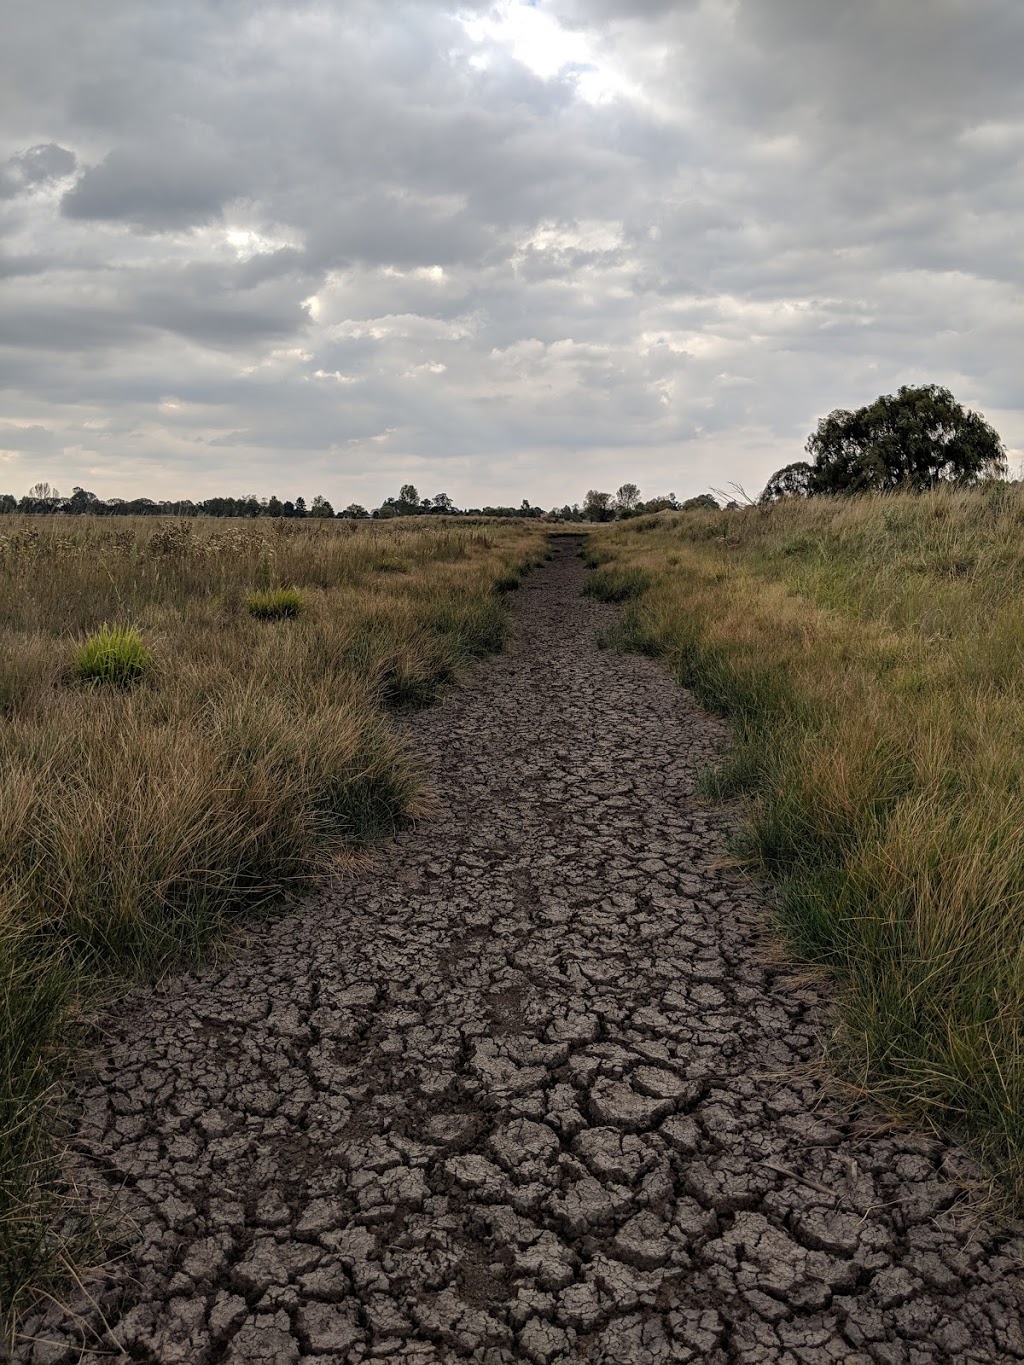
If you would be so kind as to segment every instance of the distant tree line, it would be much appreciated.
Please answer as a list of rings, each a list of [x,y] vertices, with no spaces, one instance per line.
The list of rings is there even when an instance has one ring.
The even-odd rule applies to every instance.
[[[414,485],[406,484],[401,487],[397,497],[386,498],[379,507],[368,514],[359,509],[363,515],[369,515],[376,519],[387,519],[400,516],[423,515],[510,517],[540,518],[546,515],[541,507],[531,505],[527,498],[518,506],[493,506],[459,509],[445,492],[421,499]]]
[[[1005,448],[996,430],[979,414],[961,407],[949,390],[935,385],[902,386],[896,395],[882,395],[872,403],[854,411],[837,409],[820,420],[804,446],[810,460],[791,463],[772,475],[758,499],[763,506],[785,498],[892,491],[923,491],[944,483],[970,484],[1006,474]]]
[[[518,506],[489,506],[460,509],[445,492],[422,498],[413,484],[402,485],[397,496],[385,498],[380,506],[371,511],[354,502],[337,512],[325,496],[316,495],[308,506],[303,497],[283,501],[275,496],[261,498],[254,494],[213,497],[202,501],[102,498],[77,486],[66,497],[48,483],[40,481],[19,499],[10,494],[0,494],[0,512],[59,515],[152,515],[236,517],[379,519],[429,515],[543,519],[558,521],[601,522],[659,511],[718,507],[716,500],[706,493],[679,503],[674,492],[644,501],[636,484],[624,483],[615,494],[589,489],[583,502],[547,510],[524,499]]]
[[[764,506],[789,497],[902,490],[920,491],[945,483],[973,484],[982,479],[1006,475],[1006,452],[998,433],[980,414],[964,409],[944,387],[925,385],[901,387],[896,395],[884,395],[856,411],[836,410],[820,420],[804,446],[810,458],[786,465],[770,477],[758,500]],[[153,515],[238,517],[382,519],[426,515],[528,518],[570,522],[605,522],[668,510],[716,510],[720,505],[709,492],[679,502],[673,492],[644,500],[636,483],[626,482],[614,494],[590,488],[582,502],[546,510],[524,498],[519,505],[458,508],[446,492],[423,498],[411,483],[370,511],[354,501],[336,513],[328,498],[317,494],[308,505],[302,496],[290,500],[252,495],[211,497],[202,501],[102,498],[78,486],[67,498],[46,482],[39,482],[22,498],[0,493],[0,511],[36,514]]]
[[[9,494],[0,494],[0,512],[75,515],[84,514],[108,516],[127,515],[164,515],[187,516],[332,518],[336,515],[330,501],[318,494],[308,506],[304,497],[283,501],[274,496],[260,499],[254,494],[231,497],[213,497],[198,503],[188,499],[158,501],[147,498],[126,499],[116,498],[101,499],[96,494],[76,486],[70,496],[62,496],[58,489],[45,482],[34,484],[26,496],[19,499]]]
[[[592,489],[588,491],[582,505],[577,504],[553,509],[549,515],[554,519],[570,521],[603,522],[665,511],[717,509],[720,505],[708,492],[679,502],[674,492],[644,500],[636,483],[624,483],[614,494]]]

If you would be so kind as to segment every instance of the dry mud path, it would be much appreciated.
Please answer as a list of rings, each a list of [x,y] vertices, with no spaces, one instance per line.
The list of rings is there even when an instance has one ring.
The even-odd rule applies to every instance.
[[[291,1362],[668,1362],[986,1362],[1024,1359],[1020,1242],[985,1218],[958,1182],[971,1171],[961,1152],[927,1137],[896,1133],[828,1096],[816,1066],[828,1017],[823,997],[767,951],[763,894],[722,864],[730,818],[691,795],[724,735],[653,662],[596,649],[595,635],[615,611],[580,598],[583,569],[572,541],[556,542],[556,557],[523,585],[512,647],[409,727],[435,771],[441,814],[383,849],[373,866],[271,925],[231,962],[135,995],[108,1023],[105,1048],[80,1082],[75,1177],[133,1221],[138,1235],[68,1312],[29,1319],[19,1360],[53,1364],[84,1360],[284,1365]]]

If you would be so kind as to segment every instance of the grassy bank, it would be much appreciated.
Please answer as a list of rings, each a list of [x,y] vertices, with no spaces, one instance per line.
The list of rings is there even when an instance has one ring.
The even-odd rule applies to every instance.
[[[629,597],[617,635],[620,646],[661,654],[705,704],[732,717],[736,744],[711,787],[752,792],[749,848],[780,887],[784,924],[801,953],[830,965],[840,982],[847,1072],[893,1104],[967,1134],[976,1148],[1024,1191],[1024,656],[1024,489],[995,485],[985,490],[843,500],[821,499],[714,513],[665,514],[630,521],[591,538],[598,592]]]
[[[354,528],[346,523],[64,519],[0,517],[0,1280],[0,1303],[10,1313],[26,1285],[51,1274],[61,1251],[53,1230],[52,1090],[77,1039],[84,1003],[197,954],[213,936],[244,914],[306,886],[344,846],[386,833],[415,811],[421,787],[414,764],[387,719],[389,706],[425,703],[470,660],[501,647],[508,617],[500,597],[545,550],[538,528],[511,523],[467,528],[412,521]]]

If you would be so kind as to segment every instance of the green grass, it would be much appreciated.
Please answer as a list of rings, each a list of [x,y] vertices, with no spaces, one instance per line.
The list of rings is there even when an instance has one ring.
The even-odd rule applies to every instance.
[[[269,588],[252,592],[246,599],[246,608],[253,617],[260,620],[294,619],[300,615],[304,605],[302,595],[294,588]]]
[[[79,679],[91,683],[100,683],[121,687],[127,687],[141,680],[152,664],[152,657],[138,630],[130,627],[113,627],[104,625],[99,631],[87,637],[76,649],[74,655],[74,672]]]
[[[27,1288],[52,1286],[60,1274],[59,1258],[70,1249],[58,1228],[57,1149],[50,1136],[50,1100],[68,1054],[69,1007],[73,993],[72,975],[58,947],[43,948],[10,931],[0,934],[0,1219],[0,1290],[4,1311],[0,1326],[10,1331],[9,1315]]]
[[[733,722],[733,750],[704,786],[713,795],[750,792],[749,850],[779,887],[782,923],[798,951],[831,967],[841,985],[842,1063],[850,1076],[891,1105],[959,1132],[1024,1194],[1024,747],[1024,488],[996,485],[975,491],[785,503],[778,506],[662,517],[655,526],[630,523],[594,535],[593,551],[613,585],[647,573],[648,591],[627,601],[613,641],[664,656],[680,681]]]
[[[639,597],[647,590],[651,583],[651,575],[642,569],[619,569],[609,566],[595,568],[585,581],[584,590],[585,594],[603,602],[618,603]]]
[[[428,703],[474,659],[501,646],[508,622],[498,588],[545,553],[542,530],[523,524],[449,526],[410,518],[401,524],[178,522],[168,519],[0,517],[0,1336],[32,1289],[49,1286],[76,1249],[67,1240],[75,1228],[88,1232],[58,1192],[51,1098],[98,1002],[114,999],[130,983],[200,959],[213,938],[285,897],[305,892],[346,847],[385,836],[424,807],[418,765],[390,719],[390,706]],[[75,649],[90,679],[121,684],[146,676],[144,686],[66,686]],[[272,629],[248,607],[252,600],[293,610],[285,629]],[[158,641],[159,667],[149,667],[144,640]],[[128,618],[131,629],[103,624]]]

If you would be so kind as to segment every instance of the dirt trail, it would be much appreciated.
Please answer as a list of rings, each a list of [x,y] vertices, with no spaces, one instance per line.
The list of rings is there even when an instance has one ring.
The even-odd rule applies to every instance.
[[[414,1362],[835,1362],[983,1362],[1024,1360],[1022,1242],[984,1220],[956,1182],[971,1169],[960,1152],[926,1137],[894,1133],[828,1099],[813,1071],[827,1017],[821,995],[766,954],[760,893],[722,864],[730,815],[693,800],[693,779],[711,760],[724,735],[653,662],[596,649],[595,634],[615,611],[580,598],[583,567],[565,540],[519,593],[513,647],[476,671],[467,686],[410,724],[435,771],[442,815],[386,847],[376,865],[277,922],[233,962],[137,995],[110,1021],[107,1048],[81,1083],[76,1175],[135,1219],[140,1236],[74,1309],[24,1323],[41,1341],[17,1357],[40,1365],[85,1360],[281,1365],[302,1360]]]

